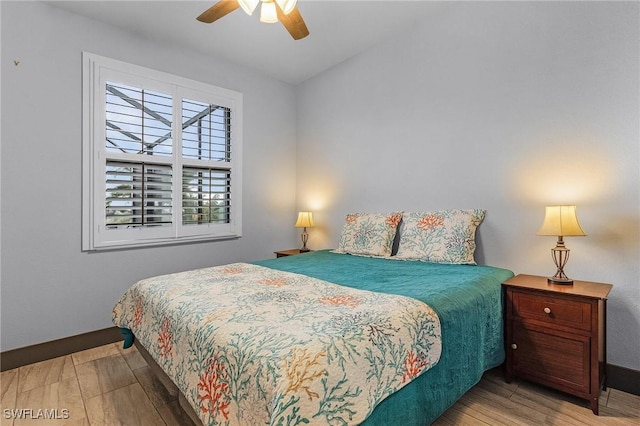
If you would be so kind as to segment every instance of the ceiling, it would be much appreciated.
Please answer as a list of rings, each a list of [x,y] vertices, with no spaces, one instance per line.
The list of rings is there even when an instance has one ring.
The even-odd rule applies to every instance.
[[[240,9],[211,24],[205,24],[194,19],[218,0],[187,1],[183,0],[163,1],[146,0],[134,1],[108,0],[65,1],[44,1],[51,5],[134,32],[155,40],[187,47],[211,56],[222,57],[234,63],[252,68],[290,84],[297,84],[391,37],[395,36],[418,21],[426,19],[446,2],[423,1],[373,0],[299,0],[298,7],[308,26],[311,35],[301,40],[294,41],[281,24],[267,24],[259,22],[259,12],[249,16]]]

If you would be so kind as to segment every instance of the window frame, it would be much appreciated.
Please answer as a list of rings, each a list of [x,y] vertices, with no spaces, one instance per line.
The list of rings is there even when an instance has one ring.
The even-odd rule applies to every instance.
[[[152,246],[242,237],[242,93],[91,53],[83,51],[82,98],[83,108],[82,155],[82,251],[89,251]],[[105,207],[106,184],[105,179],[107,161],[131,161],[137,154],[122,155],[107,151],[105,146],[106,130],[106,102],[105,89],[107,80],[144,89],[163,92],[172,95],[172,156],[145,156],[149,163],[172,166],[172,222],[170,226],[158,227],[138,227],[130,229],[107,229]],[[231,154],[229,160],[195,160],[182,157],[182,99],[194,100],[229,108],[231,121],[230,144]],[[182,169],[183,165],[187,167],[213,168],[228,171],[230,178],[230,211],[228,223],[212,223],[192,225],[183,225],[182,220]]]

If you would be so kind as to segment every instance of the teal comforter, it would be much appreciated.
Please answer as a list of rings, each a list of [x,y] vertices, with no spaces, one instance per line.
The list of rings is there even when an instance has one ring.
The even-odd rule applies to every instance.
[[[484,371],[500,365],[504,359],[501,283],[514,275],[511,271],[489,266],[451,265],[361,257],[335,253],[325,250],[307,254],[260,261],[253,263],[275,269],[303,274],[331,282],[355,288],[413,297],[426,303],[439,315],[442,329],[442,354],[439,363],[405,387],[382,401],[363,425],[370,426],[410,425],[424,426],[432,422],[468,390],[479,381]]]

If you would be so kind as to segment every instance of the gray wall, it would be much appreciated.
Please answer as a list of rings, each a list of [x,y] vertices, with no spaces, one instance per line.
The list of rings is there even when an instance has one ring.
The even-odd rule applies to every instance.
[[[447,7],[402,35],[347,61],[298,86],[298,208],[314,210],[317,227],[310,231],[310,247],[336,247],[345,214],[352,211],[428,210],[446,208],[486,208],[487,216],[480,228],[479,260],[483,263],[504,267],[519,273],[551,275],[556,271],[549,253],[556,239],[534,235],[542,222],[545,204],[577,204],[580,222],[589,236],[566,239],[572,255],[565,272],[573,278],[615,284],[608,304],[608,362],[640,370],[640,207],[639,6],[638,2],[449,2]]]
[[[110,327],[113,304],[132,283],[144,277],[192,268],[272,257],[274,250],[292,247],[296,240],[295,218],[295,88],[255,72],[174,46],[154,42],[37,2],[1,2],[1,18],[2,78],[2,212],[1,295],[2,351],[95,330]],[[89,254],[81,252],[81,54],[83,50],[242,92],[244,96],[244,134],[243,237],[237,240]]]

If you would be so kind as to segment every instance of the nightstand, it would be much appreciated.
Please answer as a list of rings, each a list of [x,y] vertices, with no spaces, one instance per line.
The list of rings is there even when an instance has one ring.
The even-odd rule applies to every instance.
[[[277,258],[302,254],[308,253],[313,251],[314,250],[310,250],[302,253],[300,249],[290,249],[288,250],[284,250],[273,252],[275,253]]]
[[[506,348],[506,381],[510,382],[513,377],[518,377],[545,385],[590,401],[591,410],[597,415],[600,389],[606,389],[606,299],[613,285],[575,280],[573,285],[548,285],[546,276],[518,275],[503,283],[506,293],[505,344]]]

